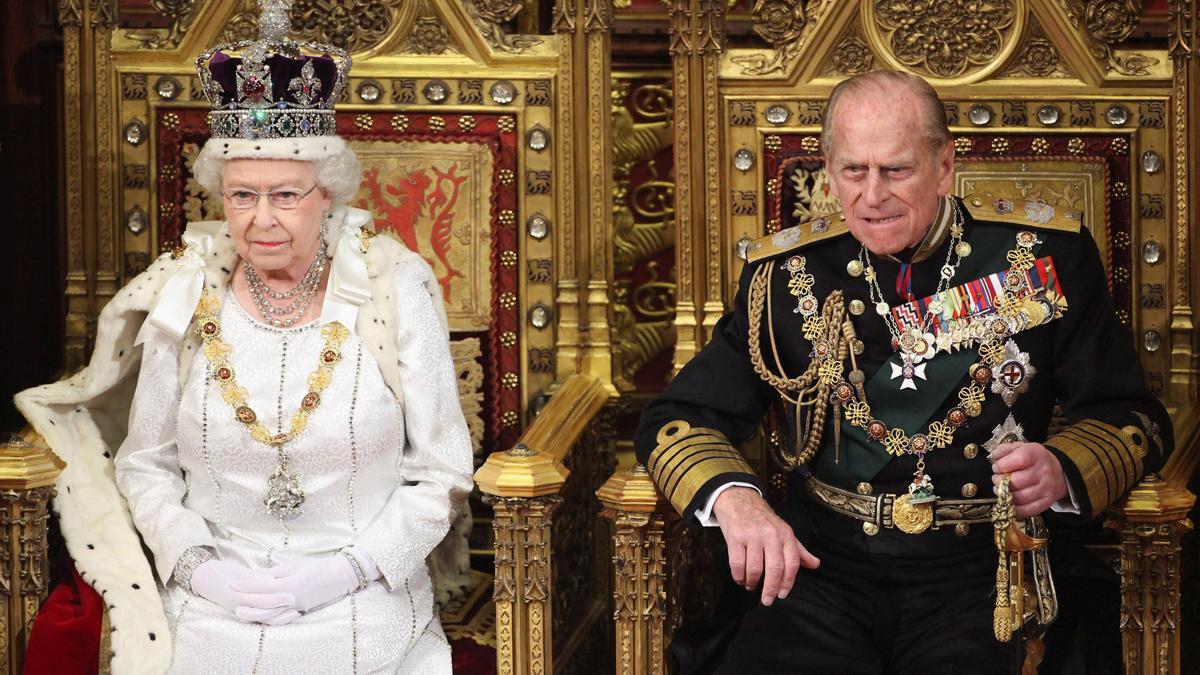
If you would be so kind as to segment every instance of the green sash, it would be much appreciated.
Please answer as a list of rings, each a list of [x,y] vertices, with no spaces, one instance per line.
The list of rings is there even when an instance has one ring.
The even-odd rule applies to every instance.
[[[901,428],[908,434],[921,433],[932,416],[948,398],[956,395],[970,365],[977,361],[978,355],[975,349],[963,349],[956,352],[942,353],[924,363],[927,380],[916,380],[918,391],[900,390],[900,379],[892,380],[890,363],[901,363],[899,354],[893,355],[864,385],[874,415],[885,422],[889,428]],[[841,424],[841,447],[835,451],[833,430],[827,427],[816,460],[815,473],[825,482],[835,485],[848,486],[873,479],[894,457],[886,452],[882,443],[869,441],[864,430],[842,420],[830,420],[829,424]],[[962,260],[956,276],[965,279],[976,279],[1008,268],[1006,254],[1016,246],[1018,228],[975,222],[963,237],[973,248],[972,255]]]

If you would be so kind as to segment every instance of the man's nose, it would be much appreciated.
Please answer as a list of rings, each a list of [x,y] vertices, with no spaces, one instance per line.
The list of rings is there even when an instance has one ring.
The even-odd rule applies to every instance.
[[[890,197],[890,190],[887,180],[879,171],[871,170],[868,174],[865,190],[863,195],[867,206],[874,207],[881,205]]]

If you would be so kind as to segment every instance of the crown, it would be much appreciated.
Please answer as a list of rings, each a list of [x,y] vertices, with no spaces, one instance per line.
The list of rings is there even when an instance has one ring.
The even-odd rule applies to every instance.
[[[345,89],[352,60],[347,52],[334,46],[288,38],[292,0],[258,0],[260,38],[215,45],[198,56],[195,62],[202,89],[212,108],[207,118],[212,138],[260,139],[336,136],[334,105]]]

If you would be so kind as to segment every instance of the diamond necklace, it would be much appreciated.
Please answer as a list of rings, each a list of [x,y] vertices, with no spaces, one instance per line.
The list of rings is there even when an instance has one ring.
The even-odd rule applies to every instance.
[[[328,259],[326,242],[322,236],[318,248],[306,274],[296,286],[286,291],[278,292],[271,290],[258,274],[254,266],[248,260],[243,262],[244,273],[251,296],[256,308],[265,321],[274,327],[281,328],[291,327],[306,315],[316,294]],[[271,302],[270,298],[282,300],[295,299],[283,306],[277,306]]]

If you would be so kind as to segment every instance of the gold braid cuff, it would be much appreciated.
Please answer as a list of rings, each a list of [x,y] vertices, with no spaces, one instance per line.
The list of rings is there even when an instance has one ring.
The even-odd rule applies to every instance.
[[[1143,458],[1147,450],[1147,438],[1140,428],[1132,425],[1120,428],[1095,419],[1086,419],[1068,427],[1044,443],[1063,452],[1078,469],[1084,483],[1092,514],[1100,513],[1117,498],[1126,492],[1135,484],[1142,474]]]
[[[709,480],[722,474],[730,473],[755,474],[741,454],[722,433],[713,429],[699,427],[693,428],[686,421],[674,421],[662,426],[657,435],[657,445],[650,455],[647,466],[657,486],[681,515],[686,515],[686,511],[698,492]]]

